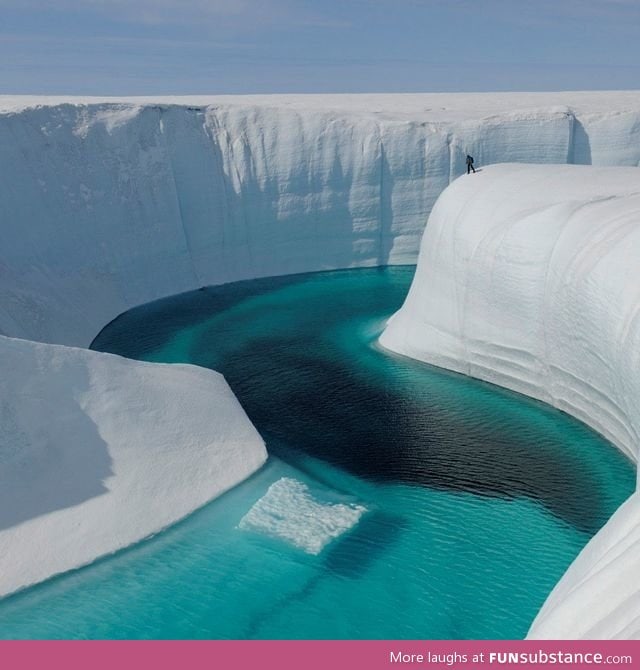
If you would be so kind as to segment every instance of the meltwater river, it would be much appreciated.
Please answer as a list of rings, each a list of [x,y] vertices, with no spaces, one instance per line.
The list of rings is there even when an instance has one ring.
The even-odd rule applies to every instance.
[[[635,474],[632,464],[600,436],[566,415],[520,395],[382,351],[375,345],[386,318],[400,307],[412,279],[413,266],[328,272],[257,280],[204,289],[148,304],[122,315],[101,332],[91,347],[142,360],[192,363],[221,371],[265,440],[271,456],[266,466],[249,480],[174,527],[130,549],[0,601],[0,637],[153,638],[522,638],[548,593],[586,542],[634,490]],[[309,504],[338,535],[318,541],[318,530],[302,518]],[[276,531],[259,513],[266,500],[282,523]],[[345,511],[359,511],[342,524]]]

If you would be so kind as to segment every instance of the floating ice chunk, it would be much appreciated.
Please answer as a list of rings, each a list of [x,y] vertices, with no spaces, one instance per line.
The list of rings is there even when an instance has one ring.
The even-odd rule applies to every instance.
[[[285,477],[280,479],[270,486],[265,495],[253,505],[249,511],[241,520],[238,527],[243,530],[258,532],[282,539],[310,554],[318,555],[328,543],[354,526],[368,509],[362,506],[353,504],[319,502],[313,497],[307,485],[297,480]]]

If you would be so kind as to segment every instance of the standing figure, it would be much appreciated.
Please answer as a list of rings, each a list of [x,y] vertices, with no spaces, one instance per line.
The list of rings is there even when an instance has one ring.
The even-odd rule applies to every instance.
[[[466,159],[467,170],[467,174],[469,174],[472,170],[474,174],[475,173],[475,169],[473,165],[474,161],[473,157],[467,154]]]

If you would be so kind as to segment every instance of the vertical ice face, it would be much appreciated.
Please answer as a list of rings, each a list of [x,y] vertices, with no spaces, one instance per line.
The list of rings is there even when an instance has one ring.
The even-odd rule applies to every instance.
[[[640,430],[640,288],[637,277],[640,260],[640,168],[608,168],[506,164],[487,167],[480,175],[460,178],[443,193],[432,212],[422,242],[416,274],[404,306],[390,320],[381,338],[382,344],[393,351],[489,381],[542,400],[581,419],[614,442],[623,451],[637,462]],[[556,588],[531,629],[530,637],[632,637],[640,635],[640,603],[637,586],[640,582],[640,507],[636,493],[592,540]]]
[[[636,343],[640,335],[634,315],[640,307],[640,290],[633,278],[635,259],[640,257],[638,168],[603,168],[506,164],[489,167],[476,176],[461,178],[441,195],[426,228],[415,278],[403,308],[392,317],[380,341],[390,349],[511,388],[541,399],[580,418],[619,445],[628,455],[637,456],[640,416],[634,399],[640,390],[632,373],[639,365]]]
[[[464,170],[464,156],[471,150],[478,166],[507,161],[566,163],[637,164],[640,154],[634,139],[640,114],[640,96],[589,94],[440,95],[392,96],[278,96],[176,100],[83,101],[0,98],[0,210],[4,215],[0,233],[0,332],[50,342],[86,345],[104,324],[129,307],[169,294],[236,279],[345,267],[414,262],[427,215],[441,191]],[[618,103],[619,113],[603,111]]]

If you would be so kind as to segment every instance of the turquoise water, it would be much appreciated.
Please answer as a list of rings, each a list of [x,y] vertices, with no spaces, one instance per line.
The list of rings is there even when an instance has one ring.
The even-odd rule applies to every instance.
[[[385,318],[401,305],[415,268],[402,267],[321,273],[242,282],[176,296],[127,312],[104,329],[92,347],[144,360],[195,363],[222,371],[267,443],[271,456],[267,465],[252,478],[176,526],[135,547],[0,602],[0,636],[48,638],[522,638],[543,601],[578,552],[634,488],[634,468],[616,449],[577,421],[542,404],[489,385],[380,351],[375,344]],[[318,501],[366,506],[360,522],[313,556],[281,538],[237,528],[242,518],[274,483],[285,477],[304,482]]]

